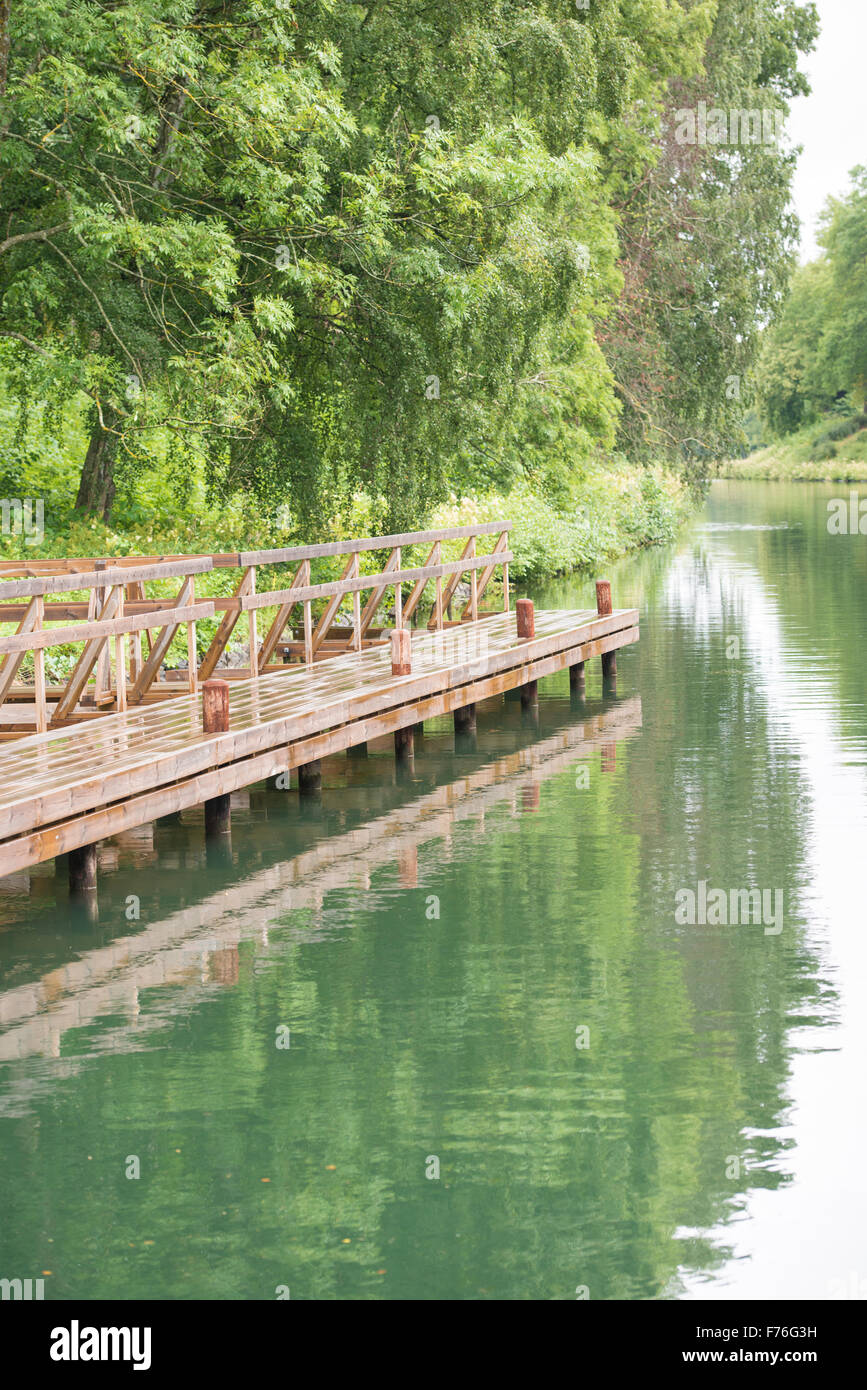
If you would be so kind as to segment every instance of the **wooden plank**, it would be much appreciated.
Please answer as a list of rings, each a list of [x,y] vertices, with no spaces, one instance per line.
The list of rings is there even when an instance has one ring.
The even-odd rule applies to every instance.
[[[513,525],[505,520],[450,528],[396,534],[330,543],[308,545],[269,550],[242,552],[239,558],[242,565],[256,565],[290,563],[300,560],[340,556],[358,552],[389,549],[427,543],[493,534],[503,531],[509,532]]]
[[[483,571],[477,582],[475,597],[476,608],[482,599],[486,589],[497,567],[498,562],[494,561],[487,567]],[[503,531],[500,535],[492,553],[495,555],[504,553],[508,548],[508,532]],[[473,595],[465,606],[461,615],[462,620],[472,615]],[[504,571],[508,572],[508,561],[501,561]],[[508,600],[505,604],[505,610],[508,611]],[[475,571],[473,579],[476,580]]]
[[[48,714],[46,698],[45,659],[44,650],[37,650],[34,655],[35,685],[34,693],[35,703],[36,725],[37,733],[46,733],[48,726]],[[44,599],[38,595],[34,601],[37,605],[36,620],[37,629],[41,625],[44,611]]]
[[[45,649],[53,646],[128,633],[141,632],[153,624],[153,614],[133,614],[135,615],[83,623],[71,627],[46,629],[0,637],[0,653]],[[203,620],[214,616],[214,604],[209,600],[201,600],[179,608],[175,600],[170,608],[162,610],[160,616],[168,622],[176,623]]]
[[[408,624],[411,620],[417,606],[420,601],[429,578],[420,578],[416,582],[404,608],[404,621]],[[424,565],[426,567],[438,564],[441,558],[441,541],[435,541],[432,546]]]
[[[259,669],[263,671],[271,659],[282,635],[292,611],[296,605],[296,601],[292,600],[281,605],[263,641],[259,656]],[[291,592],[293,588],[302,586],[309,577],[309,561],[303,561],[299,567],[289,587]]]
[[[383,599],[388,587],[388,581],[377,584],[375,576],[373,590],[366,602],[360,617],[359,632],[362,640],[376,613]],[[380,574],[386,574],[394,572],[397,567],[397,553],[393,551]],[[358,589],[351,588],[351,592],[363,592],[360,583],[362,576],[358,577],[351,581],[345,581],[351,584],[359,585]]]
[[[467,541],[460,560],[447,571],[451,576],[447,582],[442,598],[443,607],[448,610],[457,587],[463,574],[469,566],[469,558],[474,547],[474,537]],[[433,616],[428,623],[429,630],[434,624]],[[465,558],[468,563],[461,567],[461,563]],[[480,564],[484,562],[476,560],[475,563]],[[487,561],[491,557],[484,557]],[[508,558],[513,558],[510,553]]]
[[[113,586],[133,582],[146,582],[207,572],[213,568],[213,560],[209,557],[182,560],[168,564],[147,565],[121,568],[114,564],[103,571],[95,571],[73,575],[58,575],[0,583],[0,603],[8,599]]]
[[[316,625],[312,635],[312,652],[314,656],[321,645],[344,596],[337,592],[328,602],[324,611]],[[341,576],[341,580],[347,579],[357,568],[358,558],[357,554],[353,554],[349,558]]]

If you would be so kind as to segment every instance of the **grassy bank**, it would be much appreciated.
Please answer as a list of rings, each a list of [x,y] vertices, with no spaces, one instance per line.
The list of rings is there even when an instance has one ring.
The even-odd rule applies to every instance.
[[[807,481],[858,481],[867,479],[867,418],[863,414],[845,417],[827,416],[782,439],[778,440],[742,459],[727,461],[719,466],[718,475],[723,478]]]

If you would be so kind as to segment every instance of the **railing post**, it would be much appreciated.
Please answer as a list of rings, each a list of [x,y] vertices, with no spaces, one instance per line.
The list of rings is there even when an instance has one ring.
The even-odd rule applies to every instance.
[[[195,694],[198,688],[198,663],[195,620],[189,619],[187,625],[188,688],[190,694]],[[191,575],[189,580],[191,585],[189,601],[192,605],[195,601],[195,577]],[[121,607],[124,601],[121,592]]]
[[[35,648],[34,653],[36,730],[39,734],[47,731],[48,725],[46,694],[45,665],[45,648]],[[42,629],[44,618],[44,597],[40,595],[35,600],[35,611],[34,632]]]
[[[115,635],[115,670],[116,708],[118,712],[124,712],[127,706],[126,636],[122,632]],[[117,586],[118,600],[117,618],[123,619],[125,611],[125,590],[123,585]]]
[[[403,606],[402,587],[399,581],[395,585],[395,600],[394,604],[395,624],[395,629],[401,629],[403,625]],[[399,571],[401,568],[401,547],[396,547],[394,551],[395,563],[395,569]]]
[[[252,679],[258,679],[259,672],[258,665],[258,639],[257,610],[251,608],[248,613],[248,631],[250,675]],[[250,566],[250,594],[254,595],[256,591],[256,567]]]

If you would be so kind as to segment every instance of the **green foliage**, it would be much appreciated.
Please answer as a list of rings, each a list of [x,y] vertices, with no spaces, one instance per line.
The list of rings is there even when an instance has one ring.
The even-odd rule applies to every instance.
[[[862,408],[867,400],[867,168],[852,170],[852,187],[842,199],[828,199],[820,240],[824,256],[799,271],[793,279],[791,293],[780,319],[767,331],[757,371],[760,402],[769,429],[785,437],[836,408],[851,411],[853,402]],[[827,440],[841,440],[861,426],[854,422],[851,429],[841,424],[842,433],[828,432]]]
[[[778,151],[708,154],[683,186],[670,183],[660,116],[687,82],[700,92],[712,67],[721,95],[779,100],[801,87],[796,58],[812,42],[811,6],[751,0],[735,25],[733,0],[596,0],[584,10],[560,0],[382,0],[367,6],[321,0],[217,0],[202,7],[189,0],[21,0],[8,11],[8,81],[0,86],[0,186],[4,215],[0,255],[0,371],[17,416],[4,482],[12,496],[38,471],[34,448],[64,456],[47,494],[54,510],[73,501],[69,463],[81,472],[76,500],[83,511],[142,525],[174,506],[202,512],[246,498],[267,511],[289,502],[297,535],[316,535],[365,493],[375,526],[414,524],[451,492],[530,485],[556,506],[614,444],[619,418],[642,412],[656,423],[642,442],[625,422],[620,438],[657,453],[711,446],[720,422],[714,392],[751,358],[751,323],[776,295],[789,225],[780,220],[790,168]],[[722,232],[683,239],[683,225],[712,226],[725,214]],[[647,283],[645,232],[660,248]],[[659,364],[650,384],[639,378],[648,362]],[[637,338],[623,333],[635,310]]]

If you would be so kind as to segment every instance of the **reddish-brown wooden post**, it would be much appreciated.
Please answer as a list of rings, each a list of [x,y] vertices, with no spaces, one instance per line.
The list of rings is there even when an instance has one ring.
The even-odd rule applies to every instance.
[[[532,600],[525,598],[517,599],[516,606],[517,631],[519,639],[526,640],[532,639],[535,635],[534,606]]]
[[[393,676],[404,676],[412,673],[411,629],[401,627],[392,631],[391,638],[391,668]]]
[[[535,636],[535,619],[533,602],[527,598],[517,599],[516,606],[517,631],[519,640],[532,640]],[[524,709],[537,704],[538,700],[537,681],[531,680],[521,686],[521,704]]]
[[[610,581],[604,580],[596,581],[597,611],[600,617],[608,616],[613,612]],[[616,651],[612,651],[602,654],[601,659],[603,685],[610,684],[616,681]]]
[[[202,698],[203,730],[206,735],[214,735],[229,731],[229,683],[220,679],[208,679],[201,686]],[[222,794],[205,801],[204,805],[206,837],[226,835],[230,828],[230,794]]]
[[[398,627],[391,633],[391,669],[393,677],[406,676],[412,674],[411,628]],[[395,757],[400,765],[411,765],[414,757],[414,730],[412,725],[394,730]]]

